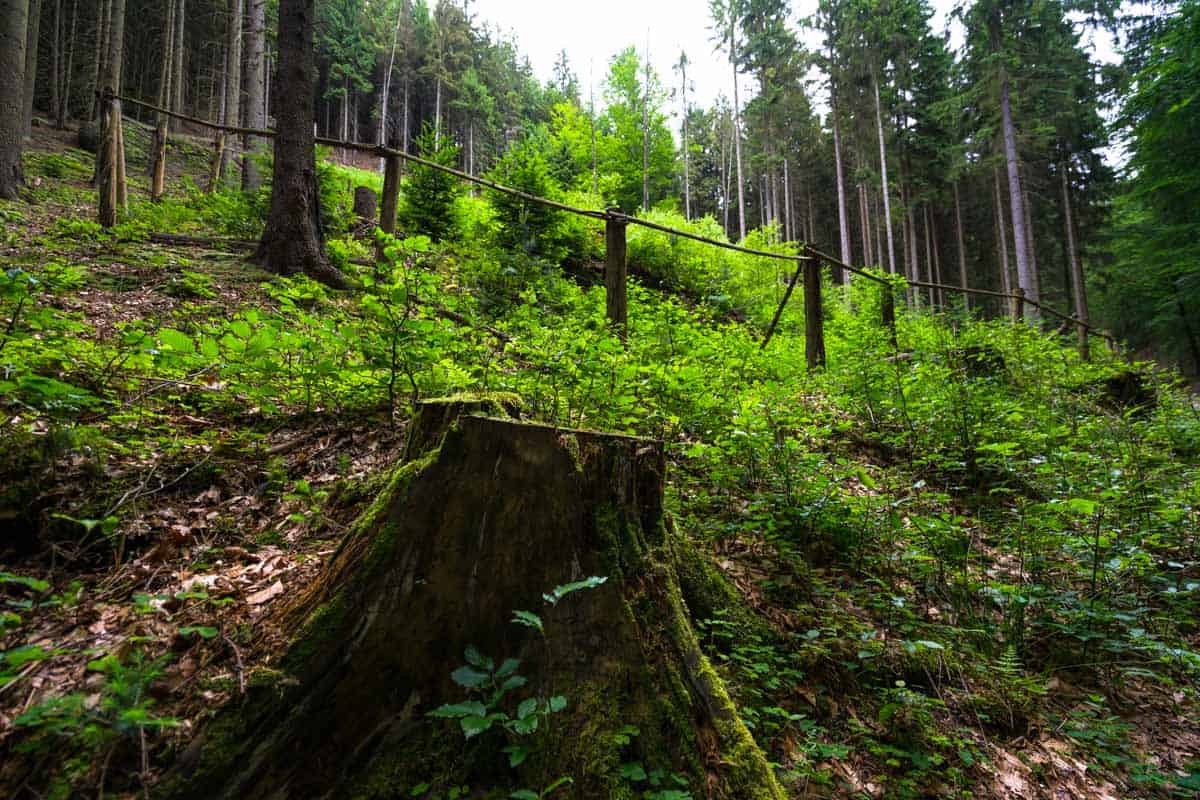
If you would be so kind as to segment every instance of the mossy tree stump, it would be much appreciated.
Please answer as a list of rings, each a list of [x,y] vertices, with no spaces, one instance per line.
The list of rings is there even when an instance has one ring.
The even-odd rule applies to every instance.
[[[564,775],[574,780],[555,797],[634,798],[645,788],[620,777],[621,764],[633,761],[687,778],[695,798],[783,798],[768,765],[739,720],[720,680],[699,652],[681,596],[661,503],[665,465],[661,443],[636,438],[565,430],[463,412],[501,412],[499,403],[455,400],[425,405],[414,420],[406,460],[370,509],[358,520],[310,594],[298,604],[299,631],[281,666],[288,678],[255,689],[240,706],[222,711],[185,754],[161,793],[179,798],[404,797],[418,784],[471,786],[471,797],[506,797],[516,788],[542,789]],[[548,717],[527,742],[533,753],[514,771],[501,751],[508,742],[498,727],[466,741],[455,722],[426,716],[441,704],[466,701],[466,692],[449,678],[469,644],[497,661],[516,657],[528,682],[506,701],[513,707],[525,697],[565,695],[566,710]],[[595,575],[609,578],[605,584],[547,606],[541,594],[557,585]],[[541,614],[546,634],[509,623],[518,608]],[[641,734],[622,744],[617,737],[624,725],[638,728]]]

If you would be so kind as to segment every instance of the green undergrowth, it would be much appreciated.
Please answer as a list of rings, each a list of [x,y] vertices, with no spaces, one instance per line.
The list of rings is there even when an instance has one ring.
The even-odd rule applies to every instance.
[[[119,487],[100,485],[106,462],[164,451],[185,461],[196,447],[224,448],[234,459],[265,431],[294,418],[378,415],[384,425],[403,417],[417,399],[467,392],[505,392],[521,397],[526,417],[553,424],[633,433],[665,439],[672,464],[668,500],[678,530],[714,559],[679,567],[702,645],[728,684],[743,720],[791,787],[840,786],[838,762],[851,763],[890,797],[973,796],[988,770],[989,745],[1049,729],[1066,738],[1076,755],[1131,796],[1169,796],[1186,777],[1158,768],[1124,731],[1119,699],[1130,690],[1168,689],[1192,704],[1200,663],[1194,644],[1200,600],[1200,420],[1192,400],[1165,374],[1101,350],[1084,364],[1067,341],[1035,327],[955,313],[900,313],[897,351],[879,324],[879,293],[871,283],[825,290],[827,369],[807,370],[798,298],[765,351],[760,332],[790,279],[786,266],[631,227],[630,259],[659,289],[631,281],[627,344],[606,328],[604,289],[573,278],[539,254],[498,249],[494,211],[485,197],[457,199],[457,234],[436,243],[416,234],[384,239],[387,262],[369,267],[372,245],[347,236],[350,188],[379,178],[330,167],[322,173],[333,258],[362,288],[342,296],[304,278],[270,279],[240,262],[160,254],[143,241],[151,230],[253,239],[264,212],[264,197],[183,189],[157,206],[136,199],[120,228],[107,233],[82,218],[59,221],[39,235],[56,257],[37,261],[19,253],[0,262],[0,520],[17,519],[30,553],[50,539],[89,537],[88,557],[119,560],[151,542],[127,542],[120,534],[135,506],[102,518]],[[66,302],[82,288],[126,292],[147,287],[166,298],[161,317],[128,315],[103,328]],[[70,513],[92,527],[63,524],[43,496],[54,471],[70,461],[99,484]],[[82,163],[74,152],[34,159],[47,201],[71,202]],[[586,225],[565,236],[577,277],[601,251],[600,231]],[[1139,404],[1113,397],[1108,381],[1133,370],[1143,385]],[[22,643],[23,607],[5,610],[5,653]],[[223,425],[181,435],[173,423],[181,415],[223,420]],[[34,211],[1,203],[7,234]],[[115,277],[107,265],[122,260],[137,266],[134,274]],[[695,231],[719,236],[714,223],[698,222]],[[217,293],[237,289],[233,306]],[[662,212],[657,222],[683,224]]]

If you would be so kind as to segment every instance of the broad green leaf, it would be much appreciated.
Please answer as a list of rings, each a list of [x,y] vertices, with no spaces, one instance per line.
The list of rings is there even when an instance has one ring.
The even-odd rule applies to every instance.
[[[456,719],[473,716],[478,717],[483,717],[487,715],[487,707],[482,703],[475,700],[463,703],[443,705],[429,712],[427,716],[438,718],[451,718]]]
[[[467,666],[463,666],[451,673],[452,679],[458,684],[466,688],[476,688],[485,684],[490,680],[490,675]]]

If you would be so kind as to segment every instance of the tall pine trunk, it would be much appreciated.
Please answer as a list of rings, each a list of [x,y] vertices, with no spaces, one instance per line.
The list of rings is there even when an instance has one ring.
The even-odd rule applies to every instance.
[[[176,20],[176,45],[174,53],[174,78],[172,82],[173,93],[172,108],[176,113],[182,113],[184,109],[185,96],[184,77],[184,46],[186,26],[186,0],[178,0]],[[182,122],[172,119],[171,124],[171,130],[177,132],[180,128]]]
[[[1003,199],[998,168],[993,168],[994,199],[996,211],[996,221],[997,237],[999,245],[1000,274],[1002,290],[1005,294],[1011,294],[1013,290],[1010,273],[1007,229],[1005,223]]]
[[[314,54],[315,0],[280,0],[278,38],[279,58],[277,70],[277,134],[274,140],[274,171],[269,215],[255,257],[267,270],[284,275],[303,273],[336,288],[345,288],[346,282],[341,273],[330,265],[324,256],[314,148]]]
[[[883,211],[887,237],[888,273],[895,273],[895,255],[890,206],[886,148],[882,118],[881,104],[878,80],[873,74],[872,78],[880,156],[881,172],[881,190],[883,201]]]
[[[59,97],[59,107],[55,110],[56,116],[56,125],[60,130],[65,128],[67,120],[70,115],[70,104],[73,81],[74,55],[76,46],[78,27],[78,0],[72,0],[72,14],[69,37],[66,42],[65,65],[64,69],[62,90]]]
[[[243,0],[229,0],[228,10],[229,14],[226,45],[226,60],[224,90],[225,125],[235,127],[240,125],[242,40]],[[225,137],[225,145],[222,149],[220,161],[221,174],[224,180],[228,180],[237,155],[237,137],[231,134]]]
[[[24,81],[22,114],[23,118],[23,136],[27,138],[31,136],[37,72],[41,9],[41,0],[29,0],[26,44],[24,49],[25,63],[23,74]]]
[[[257,129],[266,129],[265,86],[266,0],[248,0],[248,36],[246,40],[245,83],[246,87],[244,117],[246,127]],[[265,140],[248,134],[244,139],[242,178],[242,189],[248,192],[255,192],[260,188],[262,180],[259,165],[255,158],[265,150]]]
[[[1014,244],[1017,269],[1018,286],[1024,290],[1027,299],[1037,301],[1038,295],[1030,259],[1030,249],[1028,240],[1027,221],[1020,175],[1015,130],[1012,115],[1007,71],[1002,65],[1000,75],[1000,105]],[[1034,322],[1038,317],[1038,309],[1030,303],[1024,303],[1025,317]]]
[[[831,113],[835,161],[835,177],[837,185],[837,194],[839,229],[840,256],[842,261],[847,264],[852,264],[852,255],[849,218],[846,200],[845,183],[837,100],[836,89],[831,82],[830,98],[831,102]],[[845,273],[844,282],[849,282],[849,273]]]
[[[24,72],[28,5],[26,0],[0,0],[0,199],[15,200],[23,183],[22,160]]]
[[[741,119],[737,62],[736,37],[736,26],[731,20],[730,49],[730,59],[733,70],[734,105],[733,110],[733,133],[736,164],[736,172],[738,203],[739,233],[739,240],[743,240],[746,235],[744,182],[743,177],[743,166],[741,142]]]
[[[964,291],[962,296],[964,301],[964,308],[969,310],[971,306],[970,296],[965,290],[969,288],[965,250],[959,182],[957,180],[952,183],[955,208],[956,244],[958,257],[960,286]]]
[[[1085,282],[1077,247],[1073,209],[1071,199],[1069,165],[1064,161],[1061,171],[1064,222],[1076,319],[1085,324],[1089,323],[1089,313]]]

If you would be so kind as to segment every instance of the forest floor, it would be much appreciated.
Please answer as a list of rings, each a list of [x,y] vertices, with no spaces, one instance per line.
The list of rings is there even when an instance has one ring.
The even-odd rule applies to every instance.
[[[139,796],[215,708],[245,691],[246,676],[273,663],[286,645],[279,614],[311,581],[400,455],[404,415],[383,404],[348,410],[313,402],[308,408],[270,408],[211,370],[200,369],[166,375],[144,367],[127,343],[134,332],[168,325],[177,331],[232,318],[234,310],[279,308],[270,280],[236,248],[155,244],[142,235],[107,237],[93,228],[94,195],[70,135],[38,128],[26,166],[34,202],[1,207],[0,269],[20,269],[67,288],[48,299],[34,325],[50,332],[55,318],[74,321],[65,337],[47,337],[59,376],[108,403],[79,402],[71,431],[48,416],[0,408],[0,421],[29,434],[3,440],[25,448],[0,454],[0,476],[21,476],[20,508],[0,503],[0,592],[9,610],[0,645],[9,657],[0,689],[0,793],[13,797],[43,797],[54,776],[95,796]],[[789,788],[794,797],[918,796],[933,789],[903,788],[904,770],[943,771],[950,758],[959,774],[934,785],[938,794],[987,798],[1102,798],[1187,795],[1169,780],[1187,777],[1200,757],[1200,713],[1195,686],[1133,675],[1112,682],[1098,672],[1064,669],[1014,680],[1012,697],[997,697],[986,721],[969,698],[983,678],[952,659],[907,662],[890,654],[917,639],[896,626],[879,587],[819,553],[803,566],[747,526],[704,544],[707,552],[773,634],[802,640],[834,626],[850,641],[772,695],[791,663],[767,651],[724,641],[718,619],[701,633],[764,729],[778,729],[772,756],[808,766]],[[123,680],[146,699],[128,704],[162,725],[140,727],[133,740],[119,724],[87,728],[88,708],[100,716]],[[13,723],[37,708],[65,725],[48,731],[94,739],[65,765],[62,753]],[[705,474],[680,460],[672,479],[675,505],[686,520],[703,516]],[[903,667],[870,693],[861,675],[837,661],[865,648]],[[827,446],[868,474],[889,458],[848,438]],[[205,173],[205,151],[201,143],[177,149],[170,184]],[[889,720],[904,713],[937,758],[925,766]],[[922,626],[952,626],[959,615],[950,605],[928,600],[914,615]],[[881,712],[881,695],[903,707],[909,700],[902,677],[928,686],[934,705]],[[721,498],[732,517],[755,514],[753,496]],[[1023,568],[997,549],[983,571],[1012,574]],[[162,232],[228,239],[228,226],[207,229],[201,224]],[[71,716],[46,701],[73,697],[84,711]],[[841,488],[865,495],[882,493],[868,482],[846,481]],[[1129,783],[1133,766],[1155,780]],[[945,499],[945,509],[969,514],[958,500]],[[971,544],[986,553],[990,545],[981,534]],[[1008,707],[1012,725],[994,721]],[[135,156],[129,173],[145,167]]]

